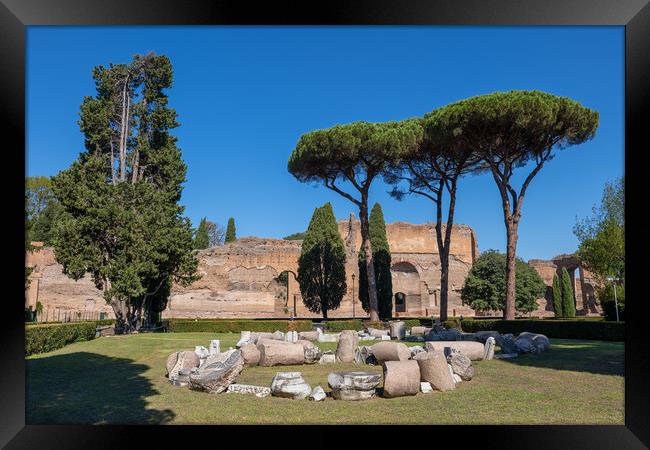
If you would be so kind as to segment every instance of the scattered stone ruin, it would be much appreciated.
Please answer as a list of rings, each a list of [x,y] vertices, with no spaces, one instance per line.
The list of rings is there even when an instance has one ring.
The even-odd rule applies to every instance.
[[[301,248],[301,241],[251,237],[245,237],[231,243],[198,251],[200,280],[187,287],[175,286],[163,318],[286,318],[291,316],[305,318],[320,317],[305,309],[296,279],[297,263]],[[397,222],[385,225],[392,258],[393,308],[394,318],[439,315],[440,268],[434,223],[416,224]],[[53,250],[34,242],[38,250],[26,255],[26,266],[36,266],[30,277],[25,306],[34,308],[39,300],[51,320],[63,311],[84,315],[102,312],[112,318],[114,313],[88,275],[76,282],[62,273],[62,266],[56,263]],[[462,304],[460,294],[463,283],[479,252],[475,233],[468,225],[454,225],[451,239],[448,316],[466,316],[483,315]],[[572,255],[561,255],[550,261],[531,260],[530,264],[538,271],[549,288],[546,297],[538,301],[539,308],[532,316],[553,316],[551,288],[553,274],[565,266],[573,276],[579,270],[580,280],[575,283],[578,316],[600,314],[600,309],[596,302],[593,277],[581,267]],[[351,215],[349,219],[339,221],[338,226],[346,251],[347,292],[338,309],[330,312],[329,317],[366,317],[358,298],[359,285],[358,252],[361,245],[360,223]]]

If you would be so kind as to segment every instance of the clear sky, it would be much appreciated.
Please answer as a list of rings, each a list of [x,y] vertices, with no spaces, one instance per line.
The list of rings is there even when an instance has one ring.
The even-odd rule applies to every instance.
[[[561,151],[536,177],[527,192],[519,234],[518,255],[525,259],[546,258],[575,251],[578,242],[571,231],[577,216],[586,216],[600,199],[604,183],[624,174],[624,27],[616,27],[218,27],[119,27],[28,27],[27,38],[27,175],[52,175],[69,166],[83,148],[83,138],[76,123],[82,97],[95,94],[91,73],[93,66],[129,62],[133,54],[152,52],[169,56],[174,67],[174,84],[168,95],[182,125],[174,130],[189,170],[182,201],[194,226],[204,216],[225,226],[229,216],[235,217],[238,236],[280,237],[306,229],[314,208],[330,200],[338,219],[347,218],[356,206],[323,186],[300,184],[287,170],[287,160],[302,132],[357,120],[384,121],[419,116],[445,104],[471,96],[515,89],[536,89],[572,98],[600,113],[600,126],[593,141]],[[477,233],[479,249],[505,249],[505,231],[499,193],[491,176],[487,174],[461,180],[455,222],[471,225]],[[421,223],[435,220],[433,205],[426,199],[411,197],[399,202],[390,197],[383,182],[377,182],[371,190],[371,202],[381,202],[387,222],[402,221]]]

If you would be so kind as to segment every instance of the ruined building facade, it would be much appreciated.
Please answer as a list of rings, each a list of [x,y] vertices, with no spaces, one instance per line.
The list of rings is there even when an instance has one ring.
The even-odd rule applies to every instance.
[[[301,241],[249,237],[198,252],[200,280],[187,287],[175,286],[163,318],[247,318],[320,317],[304,308],[296,278],[298,260],[301,249]],[[434,224],[415,224],[396,222],[385,226],[392,257],[393,315],[399,317],[437,316],[439,312],[440,278],[440,265]],[[30,278],[31,282],[26,295],[26,307],[40,301],[46,311],[59,310],[89,312],[104,312],[113,317],[112,309],[108,306],[88,276],[77,282],[66,277],[55,260],[52,249],[41,248],[36,252],[27,254],[27,264],[36,267]],[[451,240],[448,315],[469,317],[477,314],[470,308],[462,304],[459,294],[465,279],[478,254],[478,246],[475,233],[468,225],[454,225]],[[329,312],[328,317],[367,317],[358,298],[358,254],[361,244],[360,223],[351,216],[349,220],[338,221],[339,229],[346,251],[347,292],[338,309]],[[579,299],[587,299],[577,303],[578,314],[598,314],[600,311],[596,304],[589,273],[578,281],[575,290]],[[553,271],[566,267],[574,271],[580,267],[566,258],[555,261],[531,261],[549,287],[552,282]],[[539,310],[531,315],[540,316],[553,315],[552,300],[548,296],[538,301]]]

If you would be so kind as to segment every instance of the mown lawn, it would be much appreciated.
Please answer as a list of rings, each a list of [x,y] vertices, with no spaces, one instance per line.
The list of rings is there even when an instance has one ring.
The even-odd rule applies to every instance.
[[[624,343],[552,339],[552,349],[540,355],[522,356],[512,360],[475,361],[476,375],[472,381],[460,383],[455,391],[391,399],[378,398],[361,402],[345,402],[328,398],[323,402],[298,401],[273,397],[259,398],[251,395],[225,394],[212,395],[172,386],[165,376],[165,362],[168,355],[179,348],[193,350],[195,345],[208,345],[210,339],[221,339],[222,351],[235,344],[240,334],[188,333],[170,333],[107,337],[73,344],[51,353],[32,356],[26,359],[27,389],[26,424],[82,423],[101,424],[143,424],[427,424],[624,424]],[[313,365],[245,368],[237,382],[268,386],[277,371],[299,370],[312,387],[319,384],[328,392],[327,375],[330,371],[359,370],[360,366],[352,364]],[[364,370],[381,372],[380,366],[363,366]],[[323,349],[335,349],[336,343],[323,343]]]

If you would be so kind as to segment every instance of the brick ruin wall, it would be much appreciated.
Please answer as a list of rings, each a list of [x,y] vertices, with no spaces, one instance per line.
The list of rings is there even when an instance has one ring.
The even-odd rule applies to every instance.
[[[200,280],[187,287],[174,286],[167,308],[163,313],[163,318],[243,318],[320,317],[304,308],[295,276],[301,247],[301,241],[249,237],[198,252]],[[415,224],[396,222],[385,226],[391,251],[393,292],[405,294],[405,310],[394,315],[408,317],[439,315],[440,268],[434,224]],[[26,296],[26,307],[41,302],[50,316],[55,311],[102,312],[113,318],[113,313],[88,275],[76,282],[62,273],[62,266],[56,263],[52,249],[45,247],[27,255],[26,265],[36,266]],[[454,225],[451,241],[450,262],[450,294],[448,310],[450,316],[472,316],[479,315],[460,301],[460,290],[473,263],[478,256],[478,245],[474,231],[467,225]],[[337,224],[346,249],[347,292],[338,309],[330,312],[329,317],[367,317],[358,299],[358,251],[361,245],[360,223],[352,217]],[[530,263],[540,274],[549,287],[552,282],[552,271],[562,269],[554,262],[535,260]],[[552,302],[546,298],[538,300],[539,310],[532,315],[541,316],[552,315]],[[594,298],[584,304],[589,314],[599,314]],[[579,298],[589,293],[587,288],[580,291]],[[279,277],[284,271],[287,275],[284,283]]]

